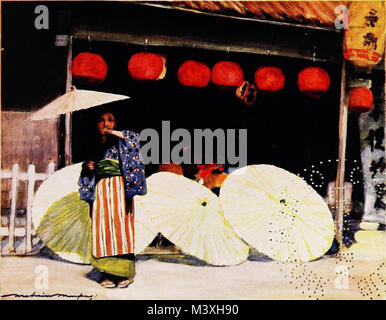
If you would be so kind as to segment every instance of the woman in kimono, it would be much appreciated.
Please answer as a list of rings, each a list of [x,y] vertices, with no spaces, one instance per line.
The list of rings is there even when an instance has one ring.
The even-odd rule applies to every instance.
[[[98,137],[90,151],[86,160],[83,164],[83,168],[79,182],[81,199],[89,202],[92,221],[92,242],[91,263],[94,268],[101,271],[102,277],[100,283],[103,287],[110,288],[117,286],[124,289],[134,281],[135,272],[134,249],[134,195],[142,195],[146,193],[146,186],[144,168],[139,159],[139,134],[128,130],[116,131],[116,123],[115,115],[110,112],[103,112],[99,116],[97,121]]]

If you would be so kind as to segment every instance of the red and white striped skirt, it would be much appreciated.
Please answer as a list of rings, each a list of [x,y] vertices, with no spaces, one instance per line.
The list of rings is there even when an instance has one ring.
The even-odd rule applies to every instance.
[[[97,183],[95,193],[95,199],[92,211],[92,255],[97,258],[134,253],[134,212],[133,201],[130,201],[129,208],[126,206],[124,187],[124,181],[122,176],[112,176],[114,177],[104,178]]]

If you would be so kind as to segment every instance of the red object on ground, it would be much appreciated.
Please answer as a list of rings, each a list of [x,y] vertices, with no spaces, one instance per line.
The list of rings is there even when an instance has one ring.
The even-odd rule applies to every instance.
[[[133,79],[140,80],[158,80],[163,78],[166,72],[165,62],[165,58],[158,54],[144,52],[140,52],[131,56],[128,63],[128,70],[130,75]]]
[[[242,68],[236,63],[229,61],[223,61],[216,63],[212,69],[212,74],[211,79],[213,84],[223,86],[238,87],[242,84],[244,80],[244,76]]]
[[[327,92],[330,86],[330,77],[328,73],[324,69],[317,67],[305,67],[298,75],[297,83],[300,91],[305,93],[311,97],[315,98],[319,98],[323,94]]]
[[[202,88],[207,86],[210,80],[211,76],[211,71],[209,67],[204,63],[192,60],[187,60],[179,67],[177,75],[180,83],[185,86],[196,87]]]
[[[73,60],[71,69],[73,78],[81,81],[89,83],[94,84],[102,83],[105,79],[107,74],[108,68],[107,64],[103,58],[103,57],[97,54],[86,52],[82,52],[77,55]]]
[[[218,163],[213,163],[211,164],[198,164],[196,165],[199,170],[199,173],[200,177],[205,178],[210,174],[211,174],[213,170],[217,170],[221,172],[224,171],[224,167],[221,165],[216,164]]]
[[[373,95],[370,89],[363,87],[359,87],[357,88],[351,89],[349,93],[349,98],[348,111],[361,113],[363,112],[367,112],[372,108],[373,104]]]
[[[255,82],[257,89],[262,91],[273,92],[282,90],[284,86],[285,81],[285,77],[283,73],[280,68],[268,66],[264,66],[257,69],[255,73]]]

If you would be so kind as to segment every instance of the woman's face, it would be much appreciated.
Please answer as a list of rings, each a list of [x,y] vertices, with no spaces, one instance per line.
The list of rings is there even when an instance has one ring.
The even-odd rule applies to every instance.
[[[115,128],[116,122],[114,115],[110,112],[106,112],[106,113],[101,114],[97,122],[97,128],[102,135],[104,135],[106,134],[105,129],[109,129],[112,130]]]

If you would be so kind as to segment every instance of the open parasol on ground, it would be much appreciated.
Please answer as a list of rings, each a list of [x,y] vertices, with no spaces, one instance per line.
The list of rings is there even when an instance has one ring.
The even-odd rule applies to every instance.
[[[30,116],[28,120],[39,120],[56,118],[60,115],[101,105],[130,98],[128,96],[109,93],[95,91],[85,90],[78,90],[73,86],[70,91],[61,96],[48,104]]]
[[[220,198],[226,219],[230,222],[235,232],[249,244],[261,252],[276,260],[287,262],[307,262],[321,257],[331,246],[334,236],[334,225],[332,217],[327,205],[321,196],[301,178],[283,169],[270,165],[252,165],[234,171],[228,176],[220,190]]]
[[[231,227],[224,217],[218,197],[207,188],[192,180],[170,172],[159,172],[154,174],[147,179],[148,193],[144,196],[138,198],[137,210],[139,210],[141,215],[145,215],[150,219],[157,231],[161,233],[169,240],[179,247],[183,252],[196,257],[212,265],[234,265],[242,263],[248,258],[249,248],[233,231]]]
[[[32,214],[33,224],[40,238],[45,245],[62,258],[69,261],[79,263],[89,263],[91,252],[91,220],[89,210],[89,205],[84,201],[80,199],[77,183],[81,172],[81,163],[71,165],[57,171],[42,183],[35,196],[32,207]],[[150,221],[146,217],[135,214],[135,253],[140,253],[150,244],[157,234],[152,227]]]

